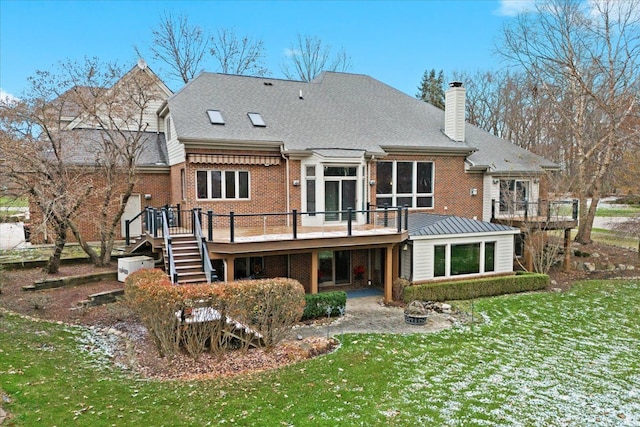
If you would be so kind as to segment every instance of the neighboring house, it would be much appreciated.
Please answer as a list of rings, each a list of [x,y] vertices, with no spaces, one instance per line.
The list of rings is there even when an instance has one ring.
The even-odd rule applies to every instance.
[[[157,206],[169,203],[170,172],[164,134],[159,127],[159,121],[156,110],[173,93],[142,60],[130,70],[111,88],[93,88],[78,86],[73,87],[52,102],[52,110],[56,110],[60,118],[57,130],[66,135],[63,157],[66,163],[75,166],[79,177],[90,176],[90,181],[97,191],[107,185],[98,165],[101,161],[104,141],[122,141],[139,139],[142,148],[136,162],[138,178],[134,192],[129,198],[122,219],[122,226],[117,230],[119,237],[124,238],[126,220],[139,216],[130,227],[130,232],[135,235],[142,234],[142,221],[138,214],[147,206]],[[82,105],[83,100],[88,104],[93,105],[94,99],[108,99],[112,102],[118,96],[128,99],[124,94],[129,85],[145,85],[145,99],[136,99],[137,105],[144,105],[144,109],[137,110],[133,107],[125,107],[114,113],[111,119],[105,119],[104,124],[114,120],[119,120],[117,129],[109,129],[105,126],[98,125],[88,115]],[[95,213],[90,210],[102,203],[102,199],[95,196],[77,216],[80,230],[85,239],[90,241],[99,239],[99,225]],[[36,243],[52,241],[46,228],[34,226],[31,240]],[[32,213],[32,224],[42,224],[42,214],[38,208],[32,205],[30,209]],[[113,109],[113,105],[98,105],[98,109]],[[69,232],[69,241],[75,240]],[[78,179],[79,184],[87,180]],[[107,132],[113,132],[108,139]],[[112,206],[113,213],[118,206]],[[115,190],[122,193],[124,188]],[[123,177],[122,184],[127,181]]]
[[[171,202],[180,212],[170,212],[167,222],[181,226],[164,232],[177,233],[200,227],[205,248],[221,280],[230,281],[243,277],[284,276],[298,279],[310,293],[359,282],[384,286],[386,300],[391,298],[391,282],[401,275],[417,282],[441,276],[502,274],[512,271],[514,228],[488,223],[493,219],[527,213],[531,217],[542,215],[545,175],[559,166],[465,122],[465,89],[457,82],[446,93],[446,112],[415,99],[365,75],[326,72],[310,82],[203,73],[174,94],[157,110],[165,132],[171,176]],[[477,266],[458,271],[451,260],[464,250],[479,260]],[[194,266],[181,268],[178,261],[168,267],[176,281],[188,281]],[[456,227],[434,234],[436,217],[440,224],[453,221]],[[152,226],[152,245],[163,246],[160,229]],[[198,225],[187,225],[191,209],[200,209]],[[431,219],[416,212],[438,214]],[[147,222],[159,223],[152,214]],[[455,220],[442,215],[457,215]]]

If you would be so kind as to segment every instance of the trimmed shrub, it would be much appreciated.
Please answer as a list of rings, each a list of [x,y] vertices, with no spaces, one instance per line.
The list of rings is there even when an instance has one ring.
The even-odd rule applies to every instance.
[[[162,270],[140,270],[129,275],[125,281],[125,304],[136,312],[147,329],[160,355],[169,356],[177,352],[181,346],[195,359],[206,350],[207,343],[209,343],[211,351],[218,351],[223,347],[224,337],[228,336],[226,318],[224,311],[224,290],[222,285],[173,285]],[[218,311],[218,316],[214,316],[214,310]]]
[[[125,281],[125,300],[127,305],[136,312],[147,329],[161,357],[173,355],[179,349],[179,332],[180,322],[176,314],[180,307],[178,287],[173,285],[165,273],[159,270],[140,270],[129,275]]]
[[[128,276],[125,282],[125,303],[136,312],[147,329],[161,356],[170,356],[182,347],[196,359],[208,346],[213,353],[223,350],[232,342],[246,348],[253,344],[270,349],[285,337],[292,325],[301,319],[305,303],[304,289],[298,281],[283,278],[243,281],[226,284],[173,285],[165,273],[160,270],[141,270]],[[237,322],[261,335],[261,340],[256,339],[251,331],[243,329]],[[227,317],[234,320],[227,323]]]
[[[262,335],[262,344],[265,348],[270,349],[284,338],[293,325],[301,319],[305,304],[305,292],[303,287],[297,280],[284,278],[270,278],[266,279],[241,281],[230,283],[225,286],[225,302],[228,316],[248,326]]]
[[[443,282],[431,283],[409,286],[404,289],[404,301],[407,302],[415,300],[428,301],[441,301],[470,299],[479,297],[492,296],[521,292],[541,290],[547,288],[549,284],[549,276],[544,274],[530,273],[520,273],[510,276],[503,276],[490,278],[474,279],[451,282]]]
[[[179,312],[181,324],[179,342],[189,355],[197,359],[207,348],[207,343],[211,352],[221,352],[226,346],[225,338],[229,336],[230,328],[226,321],[224,297],[224,284],[198,284],[196,285],[181,285],[177,287],[180,306]]]
[[[339,316],[341,308],[344,313],[347,297],[345,291],[333,291],[314,294],[309,294],[305,295],[306,304],[302,318],[303,320],[323,317],[327,317],[327,308],[332,306],[331,316]]]

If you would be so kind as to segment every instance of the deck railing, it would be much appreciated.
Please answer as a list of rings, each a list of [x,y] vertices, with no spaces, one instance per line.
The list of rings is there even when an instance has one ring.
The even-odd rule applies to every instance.
[[[546,220],[547,222],[558,221],[566,221],[571,220],[576,221],[578,218],[578,200],[545,200],[541,199],[536,202],[527,200],[515,201],[505,201],[492,199],[491,214],[492,219],[511,219],[528,221],[529,220]]]
[[[166,226],[167,232],[173,235],[180,234],[196,234],[196,228],[200,226],[200,231],[207,241],[221,240],[234,243],[239,238],[250,236],[271,235],[271,239],[299,239],[301,233],[319,233],[323,235],[341,235],[352,236],[366,230],[384,230],[398,233],[408,229],[408,207],[386,207],[378,208],[368,205],[366,210],[357,210],[351,209],[336,211],[297,212],[294,208],[291,212],[275,213],[215,213],[211,210],[204,212],[199,208],[187,211],[166,207],[161,209],[149,208],[145,211],[145,232],[157,238]],[[317,226],[301,226],[304,217],[311,218],[321,217]],[[166,220],[163,221],[160,215],[161,211],[166,213]]]
[[[376,230],[386,229],[399,233],[408,228],[408,211],[406,207],[394,207],[381,209],[355,210],[350,208],[346,210],[332,211],[299,212],[295,209],[286,213],[262,213],[240,214],[233,212],[226,214],[219,214],[209,210],[203,216],[203,221],[207,223],[208,241],[219,240],[227,240],[232,243],[243,237],[269,236],[273,239],[299,239],[302,232],[306,235],[314,234],[324,236],[333,235],[337,236],[341,235],[352,236],[366,230]],[[304,216],[309,217],[323,217],[319,225],[301,227]]]
[[[169,271],[169,275],[173,284],[178,283],[178,276],[172,249],[172,241],[168,226],[168,217],[166,209],[161,209],[161,219],[163,231],[163,237],[165,246],[167,253],[167,258]]]
[[[194,209],[192,212],[192,216],[194,228],[194,233],[198,246],[202,262],[202,268],[206,276],[208,283],[218,280],[215,269],[212,266],[208,250],[206,244],[206,240],[203,234],[201,225],[200,224],[200,211]]]

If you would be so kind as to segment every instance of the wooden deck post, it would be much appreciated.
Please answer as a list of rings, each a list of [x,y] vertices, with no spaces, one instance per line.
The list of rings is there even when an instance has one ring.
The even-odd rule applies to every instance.
[[[314,249],[311,253],[311,258],[310,281],[310,294],[317,294],[318,292],[318,250]]]
[[[234,265],[235,257],[233,256],[228,256],[226,259],[226,281],[229,282],[233,282],[235,279],[235,270]]]
[[[393,256],[394,252],[393,249],[393,245],[389,245],[386,247],[385,260],[385,266],[384,289],[384,302],[391,302],[393,298],[392,293],[393,271]]]
[[[565,229],[564,232],[564,250],[565,254],[564,265],[564,270],[567,271],[571,271],[571,229]]]

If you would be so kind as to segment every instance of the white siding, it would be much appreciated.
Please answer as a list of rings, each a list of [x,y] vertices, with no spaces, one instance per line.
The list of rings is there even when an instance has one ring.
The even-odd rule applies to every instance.
[[[413,281],[419,281],[431,279],[433,278],[433,251],[434,241],[430,240],[413,241],[413,275],[412,277]]]
[[[417,240],[413,240],[413,281],[423,281],[433,279],[433,270],[434,262],[433,257],[435,245],[458,244],[485,242],[496,242],[495,265],[495,271],[490,273],[501,273],[513,271],[513,244],[514,234],[485,234],[481,235],[472,235],[450,236]],[[466,277],[464,276],[449,276],[452,277]]]
[[[157,110],[163,102],[162,98],[157,100],[150,101],[148,107],[144,110],[143,117],[143,121],[146,125],[145,131],[150,132],[164,132],[164,128],[158,126],[158,117],[156,113]]]
[[[170,139],[167,139],[167,149],[169,161],[169,165],[173,165],[185,162],[186,160],[186,154],[184,145],[176,139],[176,130],[174,124],[174,120],[169,120],[170,126]],[[166,116],[165,121],[171,117],[170,114]]]
[[[513,271],[514,245],[514,235],[507,235],[503,236],[500,236],[496,239],[495,272],[499,273],[504,272],[509,272]]]
[[[407,250],[400,250],[401,266],[400,277],[406,278],[406,279],[410,280],[412,276],[411,267],[411,245],[406,245],[408,246]],[[405,245],[403,244],[401,248]]]
[[[494,192],[496,187],[492,182],[493,178],[489,175],[484,175],[483,182],[483,202],[482,221],[487,221],[487,222],[491,220],[492,200],[495,197]]]

